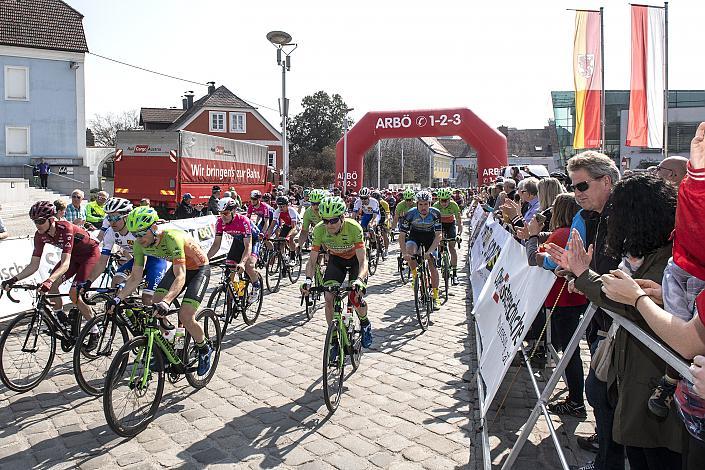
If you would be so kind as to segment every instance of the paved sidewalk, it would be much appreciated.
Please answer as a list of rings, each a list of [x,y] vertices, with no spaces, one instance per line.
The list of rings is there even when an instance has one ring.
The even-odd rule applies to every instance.
[[[76,386],[68,354],[58,353],[49,377],[33,391],[19,395],[0,387],[0,468],[204,468],[298,468],[307,469],[424,468],[429,469],[474,468],[481,457],[475,430],[475,413],[469,409],[476,391],[471,381],[475,352],[466,298],[465,255],[459,256],[463,281],[440,312],[435,313],[429,330],[422,335],[414,314],[413,291],[398,282],[395,250],[371,280],[368,299],[375,338],[373,349],[363,355],[360,369],[346,380],[340,408],[329,418],[321,391],[321,364],[325,322],[322,309],[308,323],[299,303],[298,287],[288,285],[277,294],[265,296],[263,311],[256,324],[245,329],[241,323],[229,331],[215,378],[206,389],[195,391],[182,381],[175,386],[167,383],[159,414],[149,428],[131,441],[116,437],[105,424],[101,400],[88,397]]]

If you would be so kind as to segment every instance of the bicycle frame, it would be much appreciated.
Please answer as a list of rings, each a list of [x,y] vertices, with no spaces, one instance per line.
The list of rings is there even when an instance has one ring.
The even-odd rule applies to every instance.
[[[346,291],[342,290],[335,293],[333,315],[333,320],[338,324],[338,334],[341,339],[343,348],[338,355],[338,360],[339,366],[342,366],[345,356],[344,351],[351,347],[352,345],[347,334],[347,328],[343,321],[342,312],[342,301],[346,294]]]
[[[166,360],[173,365],[179,365],[183,364],[170,342],[166,340],[158,327],[156,323],[156,317],[152,316],[151,317],[143,335],[147,337],[147,347],[142,349],[138,354],[137,359],[133,365],[129,383],[134,384],[137,377],[137,368],[143,359],[146,348],[147,359],[146,364],[139,380],[139,386],[143,389],[146,387],[151,369],[150,369],[155,343],[162,352]]]

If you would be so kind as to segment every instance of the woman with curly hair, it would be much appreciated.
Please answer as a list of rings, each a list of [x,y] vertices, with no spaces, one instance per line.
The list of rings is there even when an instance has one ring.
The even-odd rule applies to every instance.
[[[645,346],[620,327],[616,333],[607,381],[610,399],[616,403],[613,431],[614,441],[625,446],[627,456],[631,468],[666,469],[680,468],[682,447],[685,429],[673,413],[665,419],[660,419],[647,411],[646,405],[653,387],[660,380],[666,364]],[[615,185],[606,209],[609,214],[606,230],[607,253],[622,260],[620,270],[635,278],[660,280],[672,251],[670,236],[675,224],[676,189],[657,177],[647,174],[634,174],[621,180]],[[600,275],[588,269],[593,252],[592,246],[586,251],[579,233],[575,229],[566,250],[561,250],[559,264],[576,276],[574,287],[585,294],[587,298],[598,306],[615,312],[634,322],[642,329],[653,335],[651,329],[635,307],[609,300],[602,291],[602,281]],[[556,245],[551,245],[552,252],[556,252]]]

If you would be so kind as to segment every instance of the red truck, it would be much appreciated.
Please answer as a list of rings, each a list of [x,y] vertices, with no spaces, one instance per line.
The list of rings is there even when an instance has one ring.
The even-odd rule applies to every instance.
[[[233,187],[243,199],[248,200],[250,192],[255,188],[265,192],[272,189],[272,176],[267,166],[267,146],[187,131],[161,131],[118,131],[116,140],[114,196],[127,198],[138,204],[141,198],[148,198],[163,218],[172,213],[185,193],[191,193],[194,198],[192,204],[200,202],[206,204],[214,185],[220,186],[223,192]]]

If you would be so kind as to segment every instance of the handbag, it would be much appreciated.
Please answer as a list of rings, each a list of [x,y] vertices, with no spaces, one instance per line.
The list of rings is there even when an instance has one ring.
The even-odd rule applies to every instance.
[[[611,364],[614,346],[614,340],[619,327],[617,323],[613,322],[608,332],[599,331],[597,335],[605,338],[600,341],[591,359],[591,368],[594,370],[596,378],[603,382],[607,382],[609,371]]]

